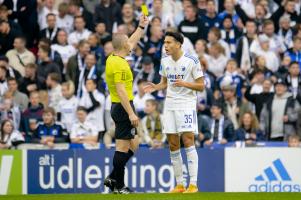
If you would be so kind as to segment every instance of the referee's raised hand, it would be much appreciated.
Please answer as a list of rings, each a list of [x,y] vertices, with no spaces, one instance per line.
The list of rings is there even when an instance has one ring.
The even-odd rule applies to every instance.
[[[139,118],[137,117],[135,113],[134,113],[130,115],[129,114],[129,118],[131,122],[132,126],[137,127],[138,127],[139,122]]]

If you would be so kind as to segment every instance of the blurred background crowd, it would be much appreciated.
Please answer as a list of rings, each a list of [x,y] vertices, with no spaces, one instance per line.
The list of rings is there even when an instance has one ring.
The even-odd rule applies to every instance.
[[[141,120],[138,131],[141,142],[153,148],[163,148],[166,144],[166,137],[162,132],[162,112],[165,90],[150,94],[145,94],[142,89],[148,81],[156,83],[160,81],[159,71],[161,58],[164,53],[164,31],[180,31],[184,37],[183,50],[199,58],[205,76],[206,90],[197,93],[198,129],[196,136],[197,145],[201,147],[238,141],[242,141],[249,145],[262,141],[288,141],[290,146],[299,146],[301,131],[301,79],[300,75],[301,59],[301,0],[131,0],[0,0],[0,113],[1,125],[0,149],[12,147],[23,143],[36,144],[51,148],[60,143],[84,144],[94,146],[102,142],[109,149],[114,142],[114,125],[110,116],[111,103],[104,76],[106,58],[113,52],[112,39],[114,33],[132,34],[138,25],[138,18],[141,14],[141,6],[144,2],[150,10],[150,24],[145,31],[145,35],[131,55],[126,58],[134,73],[134,105]]]

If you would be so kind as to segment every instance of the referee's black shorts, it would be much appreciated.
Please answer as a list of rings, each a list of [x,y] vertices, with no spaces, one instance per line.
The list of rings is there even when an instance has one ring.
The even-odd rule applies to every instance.
[[[123,107],[121,103],[112,103],[111,110],[111,116],[113,120],[115,123],[115,139],[118,139],[129,140],[134,138],[137,132],[135,127],[133,127],[129,119],[129,116],[126,111]],[[135,109],[132,101],[131,100],[130,104],[134,111],[135,111]]]

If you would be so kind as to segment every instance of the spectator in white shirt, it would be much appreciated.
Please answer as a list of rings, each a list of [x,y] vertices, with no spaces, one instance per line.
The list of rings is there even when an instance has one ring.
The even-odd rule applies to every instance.
[[[222,46],[218,43],[213,43],[209,49],[208,67],[208,71],[209,71],[215,75],[218,78],[222,76],[223,76],[224,72],[227,62],[228,59],[227,58],[224,54],[224,50]]]
[[[227,43],[222,39],[221,38],[221,33],[220,29],[216,27],[212,27],[209,32],[208,35],[208,45],[207,43],[208,48],[210,48],[212,44],[217,43],[218,43],[222,46],[224,50],[224,54],[227,58],[231,58],[231,53],[230,48],[228,43]]]
[[[59,5],[58,10],[59,13],[57,19],[57,26],[62,29],[66,31],[69,35],[73,29],[74,17],[68,14],[68,10],[69,8],[67,3],[64,2]]]
[[[134,97],[133,102],[137,113],[140,118],[143,118],[145,115],[144,111],[145,107],[145,102],[149,99],[156,99],[149,93],[145,93],[143,88],[145,87],[147,82],[145,80],[141,79],[140,81],[139,79],[137,83],[138,87],[138,92]]]
[[[59,53],[62,59],[64,66],[66,66],[70,57],[76,54],[77,51],[76,50],[73,45],[68,44],[67,37],[68,39],[68,35],[66,31],[64,30],[59,30],[57,36],[57,44],[55,44],[51,45],[52,52],[53,51],[55,51]]]
[[[54,6],[55,0],[46,0],[42,1],[37,1],[38,3],[38,23],[40,27],[40,30],[42,30],[47,27],[46,18],[46,16],[50,13],[54,13],[52,14],[58,15],[58,10],[54,8]]]
[[[70,137],[72,143],[87,144],[91,144],[89,145],[96,146],[97,144],[98,136],[98,132],[95,126],[96,125],[90,122],[92,121],[87,120],[87,111],[85,107],[79,106],[77,109],[77,113],[76,111],[78,121],[74,124],[73,124],[71,132]]]
[[[49,107],[53,107],[57,112],[59,109],[59,102],[63,99],[61,91],[60,79],[60,75],[57,73],[49,73],[46,80],[47,87],[49,88],[48,92],[49,102]]]
[[[68,38],[68,43],[76,47],[79,42],[79,41],[83,40],[87,40],[91,33],[88,29],[85,28],[85,25],[86,23],[83,17],[81,16],[76,16],[74,19],[74,23],[75,31],[70,34]]]
[[[80,106],[84,106],[87,110],[88,114],[87,119],[88,120],[93,124],[98,132],[102,132],[105,130],[104,121],[104,116],[105,100],[105,96],[96,89],[97,84],[95,80],[89,79],[88,79],[85,84],[86,88],[86,92],[83,93],[83,95],[80,100],[79,104]]]
[[[14,127],[14,125],[12,121],[8,119],[4,120],[3,120],[1,124],[0,141],[0,149],[8,149],[15,145],[17,145],[24,142],[24,138],[22,134],[17,130]]]
[[[260,48],[254,50],[251,44],[251,52],[257,56],[263,56],[265,59],[266,63],[266,67],[273,72],[275,72],[278,70],[280,63],[279,64],[279,59],[275,53],[274,51],[270,50],[270,39],[264,34],[263,34],[258,37],[258,41],[260,45]]]
[[[75,91],[74,85],[72,81],[69,81],[62,84],[62,90],[61,90],[63,98],[60,101],[58,105],[58,109],[57,112],[58,116],[58,120],[62,123],[69,133],[71,132],[72,125],[76,122],[76,112],[78,105],[78,100],[75,96],[74,93],[74,89]]]

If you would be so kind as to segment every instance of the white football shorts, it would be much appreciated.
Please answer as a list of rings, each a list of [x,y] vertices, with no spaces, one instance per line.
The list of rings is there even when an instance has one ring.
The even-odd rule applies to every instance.
[[[180,134],[186,132],[191,132],[197,134],[198,134],[198,130],[197,117],[196,110],[164,110],[163,117],[163,133],[168,134]]]

